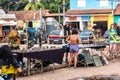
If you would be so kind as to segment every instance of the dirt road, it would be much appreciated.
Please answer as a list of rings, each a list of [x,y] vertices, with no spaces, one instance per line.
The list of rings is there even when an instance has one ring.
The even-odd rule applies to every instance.
[[[50,71],[44,72],[40,74],[30,76],[24,77],[20,77],[16,79],[19,80],[67,80],[77,77],[89,76],[100,75],[119,75],[120,77],[120,62],[119,62],[120,60],[116,60],[118,61],[112,61],[107,65],[106,65],[99,67],[86,67],[88,68],[83,67],[79,67],[74,69],[73,67],[69,68],[64,68],[55,70],[54,72]]]

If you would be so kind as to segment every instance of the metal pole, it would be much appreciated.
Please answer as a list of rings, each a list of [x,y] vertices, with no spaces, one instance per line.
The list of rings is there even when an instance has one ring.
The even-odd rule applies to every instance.
[[[40,21],[39,25],[40,23],[39,28],[42,28],[42,9],[40,7]]]
[[[42,36],[41,32],[42,26],[42,9],[40,7],[40,16],[39,25],[38,30],[39,28],[39,47],[41,47],[42,43]]]
[[[58,5],[58,9],[59,17],[59,25],[60,23],[60,5]]]
[[[111,2],[112,14],[113,16],[113,9],[114,11],[113,6],[113,1],[111,1]]]
[[[63,0],[63,26],[65,23],[65,0]]]

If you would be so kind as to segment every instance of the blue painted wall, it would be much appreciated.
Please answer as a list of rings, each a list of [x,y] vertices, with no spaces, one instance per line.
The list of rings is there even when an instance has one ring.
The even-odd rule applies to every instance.
[[[120,20],[120,15],[115,15],[114,18],[114,23],[115,21],[118,25],[118,21]]]
[[[117,3],[116,4],[115,0],[109,0],[108,5],[109,6],[101,7],[100,4],[100,0],[86,0],[86,7],[77,7],[77,1],[79,0],[70,0],[70,10],[76,10],[89,9],[102,9],[106,8],[104,9],[108,8],[112,8],[111,2],[113,2],[113,8],[115,8]]]

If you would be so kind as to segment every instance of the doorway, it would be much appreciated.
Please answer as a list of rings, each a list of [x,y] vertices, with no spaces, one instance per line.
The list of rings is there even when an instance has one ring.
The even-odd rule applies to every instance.
[[[69,22],[71,29],[74,28],[78,28],[76,29],[80,30],[79,22]]]
[[[100,29],[101,31],[101,36],[103,36],[105,32],[108,28],[107,25],[108,27],[108,22],[106,21],[94,21],[94,24],[97,26],[93,26],[96,28],[94,29]]]

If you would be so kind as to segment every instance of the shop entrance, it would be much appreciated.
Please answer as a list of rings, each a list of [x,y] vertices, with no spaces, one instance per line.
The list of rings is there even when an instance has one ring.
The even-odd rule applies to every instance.
[[[3,33],[9,33],[11,29],[11,26],[2,26],[2,29]]]
[[[103,36],[105,32],[108,28],[107,25],[108,27],[108,22],[106,21],[95,21],[94,24],[95,24],[94,29],[99,29],[101,32],[101,36]]]
[[[78,28],[76,29],[80,30],[79,22],[69,22],[71,29],[74,28]]]

